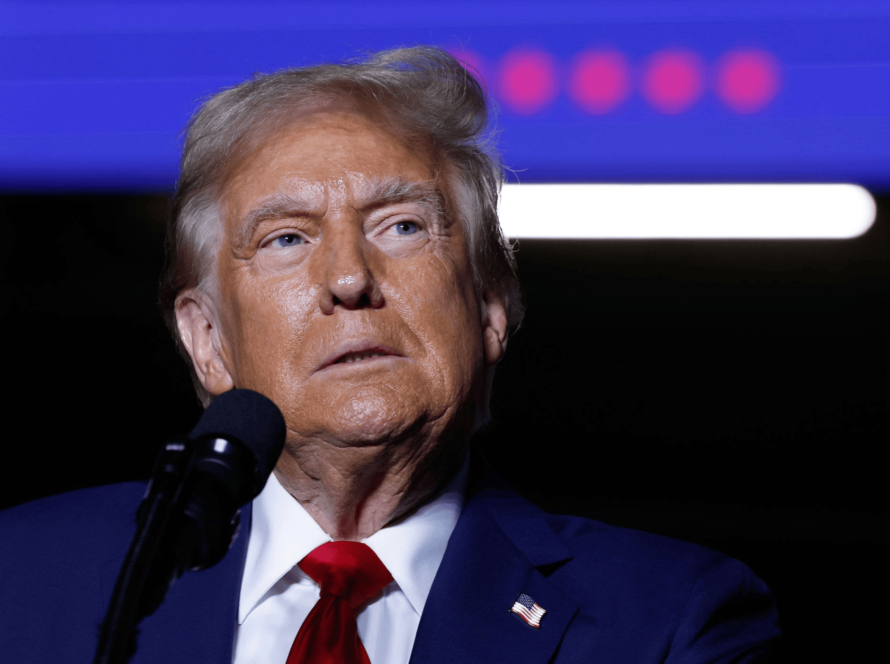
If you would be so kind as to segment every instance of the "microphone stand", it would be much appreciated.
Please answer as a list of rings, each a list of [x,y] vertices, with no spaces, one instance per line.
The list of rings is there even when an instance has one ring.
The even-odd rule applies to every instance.
[[[257,495],[265,482],[252,449],[231,434],[206,433],[194,439],[185,439],[168,443],[160,453],[146,495],[137,512],[137,528],[116,582],[111,602],[101,627],[94,664],[125,664],[135,652],[137,627],[143,619],[159,608],[172,585],[185,571],[207,569],[222,560],[237,534],[240,520],[240,506]],[[280,453],[280,446],[270,450],[276,455]]]
[[[94,664],[125,664],[135,652],[138,623],[159,607],[173,582],[183,574],[184,568],[169,551],[170,543],[165,541],[165,533],[195,458],[195,446],[187,441],[176,441],[167,444],[159,455],[151,482],[137,514],[137,532],[133,538],[115,585],[110,605],[100,629],[99,641]],[[186,528],[185,547],[197,536],[193,529]]]

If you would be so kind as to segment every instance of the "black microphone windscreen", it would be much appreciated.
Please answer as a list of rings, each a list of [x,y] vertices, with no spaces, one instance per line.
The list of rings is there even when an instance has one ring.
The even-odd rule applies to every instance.
[[[257,392],[247,389],[234,389],[217,396],[206,409],[188,438],[196,439],[209,434],[231,435],[244,443],[256,456],[259,472],[264,479],[268,477],[278,460],[284,444],[286,433],[285,421],[279,409],[271,400]]]

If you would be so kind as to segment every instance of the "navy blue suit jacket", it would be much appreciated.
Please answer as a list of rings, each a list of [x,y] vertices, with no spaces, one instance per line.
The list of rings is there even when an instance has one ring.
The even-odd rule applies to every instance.
[[[766,586],[741,563],[702,547],[580,518],[548,515],[524,500],[491,474],[475,481],[452,537],[422,615],[410,664],[470,662],[579,663],[684,663],[765,661],[778,634],[775,608]],[[0,514],[0,660],[18,664],[89,664],[93,658],[98,629],[135,526],[135,511],[146,487],[134,483],[84,490],[27,504]],[[173,587],[161,608],[142,623],[134,664],[230,664],[247,536],[240,536],[223,562],[208,570],[184,575]],[[539,629],[533,629],[508,610],[521,592],[530,596],[547,611]],[[241,521],[249,525],[248,508]]]

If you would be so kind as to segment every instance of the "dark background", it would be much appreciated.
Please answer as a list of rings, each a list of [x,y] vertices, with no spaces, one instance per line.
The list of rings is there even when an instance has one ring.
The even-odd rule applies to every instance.
[[[890,245],[890,198],[879,197],[878,220],[865,236],[847,241],[521,241],[518,258],[528,306],[527,318],[498,371],[493,400],[494,424],[481,441],[490,460],[524,493],[548,510],[581,515],[701,543],[745,561],[774,590],[785,634],[785,661],[862,661],[883,649],[887,590],[888,519],[884,449],[888,440]],[[188,432],[201,413],[185,369],[158,314],[156,300],[167,200],[164,196],[33,196],[0,196],[0,221],[5,242],[2,261],[6,444],[0,472],[0,508],[82,487],[147,477],[159,445],[169,436]]]

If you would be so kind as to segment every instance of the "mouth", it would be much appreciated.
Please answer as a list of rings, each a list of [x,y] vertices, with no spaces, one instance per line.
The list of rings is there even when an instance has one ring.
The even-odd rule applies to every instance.
[[[341,347],[329,356],[319,367],[317,371],[323,370],[333,366],[367,362],[378,360],[381,358],[401,358],[403,355],[388,347],[374,343],[350,343]]]
[[[384,357],[389,355],[386,353],[375,351],[365,351],[359,352],[349,353],[338,358],[333,364],[337,364],[350,363],[378,357]]]

